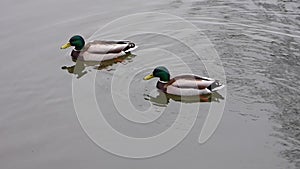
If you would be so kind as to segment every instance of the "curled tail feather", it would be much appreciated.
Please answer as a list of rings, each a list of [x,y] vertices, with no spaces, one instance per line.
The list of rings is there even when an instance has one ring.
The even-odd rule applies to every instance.
[[[213,92],[221,89],[225,86],[217,80],[215,81],[206,88]]]

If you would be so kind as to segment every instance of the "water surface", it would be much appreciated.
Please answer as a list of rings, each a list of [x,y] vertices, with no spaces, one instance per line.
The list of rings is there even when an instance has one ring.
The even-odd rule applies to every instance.
[[[41,1],[32,0],[26,1],[1,1],[1,9],[0,48],[3,53],[0,65],[1,84],[0,145],[0,161],[3,168],[107,168],[232,168],[300,168],[299,138],[299,80],[300,4],[295,1],[267,1],[263,0],[225,1],[186,1],[182,0],[159,2],[130,0],[126,1]],[[174,149],[160,156],[154,158],[135,160],[118,157],[101,149],[90,140],[81,128],[74,109],[72,97],[72,79],[77,77],[60,68],[74,65],[67,53],[58,49],[72,34],[81,34],[89,38],[102,26],[120,17],[140,12],[159,12],[177,15],[195,24],[214,46],[221,59],[226,75],[227,94],[225,98],[219,100],[227,102],[222,120],[214,135],[204,144],[198,144],[197,140],[211,102],[192,103],[188,104],[201,104],[196,123],[188,137]],[[145,137],[158,134],[168,128],[176,118],[178,106],[181,102],[170,99],[168,103],[154,104],[148,98],[159,94],[154,88],[155,80],[147,82],[139,80],[154,67],[137,70],[141,65],[151,63],[160,64],[159,60],[150,58],[162,58],[162,64],[168,66],[173,76],[186,70],[186,65],[181,64],[182,59],[193,72],[202,75],[208,75],[205,67],[192,52],[178,42],[166,37],[149,33],[128,37],[139,45],[134,57],[128,59],[123,63],[114,63],[98,70],[93,66],[87,67],[86,71],[97,71],[96,89],[98,103],[105,112],[105,116],[114,128],[127,135],[138,137]],[[132,78],[130,93],[131,102],[139,110],[145,110],[151,104],[155,105],[158,112],[167,106],[167,111],[155,122],[145,125],[131,123],[118,114],[113,105],[107,98],[110,92],[109,83],[115,72],[122,69],[137,73]],[[128,31],[125,26],[111,30],[119,34],[105,34],[104,38],[112,38]],[[181,59],[167,59],[174,58],[174,52]],[[162,25],[156,23],[153,28]],[[84,79],[84,75],[77,80]]]

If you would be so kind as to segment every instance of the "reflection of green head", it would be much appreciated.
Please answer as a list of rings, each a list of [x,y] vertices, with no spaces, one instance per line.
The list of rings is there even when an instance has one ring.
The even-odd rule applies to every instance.
[[[170,80],[170,76],[169,72],[167,68],[163,66],[158,66],[160,67],[156,67],[153,72],[153,76],[155,77],[159,77],[161,81],[168,81]]]
[[[69,41],[70,45],[75,47],[76,50],[80,50],[84,47],[85,43],[84,39],[80,36],[78,35],[76,35],[72,37],[71,38]]]

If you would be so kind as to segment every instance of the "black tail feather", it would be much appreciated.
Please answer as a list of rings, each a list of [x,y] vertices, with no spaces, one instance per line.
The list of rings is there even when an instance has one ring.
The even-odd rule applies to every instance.
[[[217,80],[215,81],[210,85],[206,88],[209,89],[210,91],[214,91],[212,90],[218,87],[222,86],[222,84]]]
[[[130,43],[127,45],[128,46],[124,48],[123,51],[127,51],[128,49],[136,47],[134,46],[136,45],[132,42],[128,42]]]

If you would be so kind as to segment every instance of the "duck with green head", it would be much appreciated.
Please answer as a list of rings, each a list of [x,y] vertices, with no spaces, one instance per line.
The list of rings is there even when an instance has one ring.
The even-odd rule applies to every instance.
[[[65,49],[70,47],[73,46],[74,48],[72,51],[71,55],[73,60],[75,60],[79,59],[85,61],[104,61],[118,58],[127,54],[136,49],[137,47],[133,42],[129,41],[104,41],[96,40],[85,44],[85,41],[83,37],[79,35],[74,35],[76,36],[71,37],[69,41],[69,42],[62,46],[61,45],[61,49]]]
[[[158,66],[160,67],[156,67],[150,75],[144,77],[144,80],[148,80],[153,78],[155,77],[159,78],[156,87],[166,93],[174,95],[183,96],[193,96],[200,95],[209,94],[218,90],[219,90],[224,87],[224,85],[218,82],[220,81],[212,79],[211,78],[203,77],[191,74],[181,75],[171,78],[170,79],[170,74],[167,68],[162,66]]]

